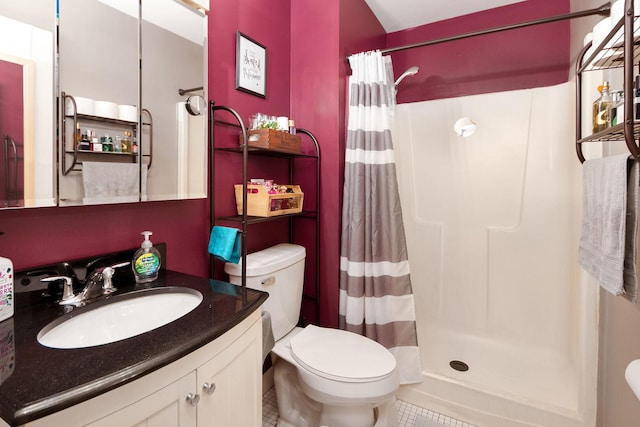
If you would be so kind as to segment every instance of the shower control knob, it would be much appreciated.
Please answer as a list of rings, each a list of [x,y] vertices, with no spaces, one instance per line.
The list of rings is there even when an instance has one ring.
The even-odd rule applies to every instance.
[[[208,395],[212,395],[215,391],[216,387],[216,384],[215,383],[211,383],[205,382],[203,385],[203,389]]]
[[[186,397],[186,401],[192,406],[196,406],[199,402],[200,398],[200,395],[196,393],[197,394],[192,393],[188,393]]]

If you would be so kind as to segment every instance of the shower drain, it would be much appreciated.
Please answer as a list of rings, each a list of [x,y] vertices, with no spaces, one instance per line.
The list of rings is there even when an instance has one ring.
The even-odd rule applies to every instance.
[[[468,371],[469,367],[465,362],[457,360],[453,360],[449,363],[452,369],[462,372]]]

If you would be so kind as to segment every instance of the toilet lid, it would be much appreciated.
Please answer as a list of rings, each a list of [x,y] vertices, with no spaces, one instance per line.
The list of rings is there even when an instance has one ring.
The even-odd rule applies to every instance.
[[[370,381],[388,376],[396,369],[396,358],[382,345],[366,337],[353,333],[341,330],[325,328],[310,325],[290,340],[292,356],[299,364],[320,376],[341,381],[356,382]]]

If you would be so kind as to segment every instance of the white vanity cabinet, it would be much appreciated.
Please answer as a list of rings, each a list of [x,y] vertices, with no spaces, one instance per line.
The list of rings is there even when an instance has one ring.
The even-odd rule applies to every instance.
[[[259,426],[262,421],[262,330],[260,310],[258,309],[239,324],[215,340],[178,360],[130,383],[74,406],[26,424],[26,426],[90,426],[94,427],[131,426],[162,427]]]
[[[185,397],[195,389],[196,373],[192,372],[184,377],[137,401],[93,422],[86,424],[86,426],[97,427],[130,426],[167,427],[197,427],[197,417],[196,408],[188,404]]]

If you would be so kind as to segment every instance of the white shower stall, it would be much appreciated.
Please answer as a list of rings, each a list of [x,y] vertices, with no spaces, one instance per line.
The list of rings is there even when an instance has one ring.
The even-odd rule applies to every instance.
[[[552,427],[595,426],[597,371],[597,283],[583,276],[576,260],[581,222],[581,166],[575,154],[575,90],[571,83],[554,86],[397,105],[393,135],[413,286],[423,375],[422,383],[402,387],[398,397],[402,399],[480,426],[495,427],[547,426]],[[453,131],[454,122],[467,116],[477,124],[476,133],[463,138]],[[461,371],[459,361],[467,365],[469,370]]]

